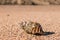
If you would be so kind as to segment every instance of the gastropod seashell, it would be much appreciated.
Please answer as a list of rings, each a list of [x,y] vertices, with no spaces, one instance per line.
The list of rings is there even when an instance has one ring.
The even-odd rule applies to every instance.
[[[38,33],[39,34],[43,34],[44,32],[40,24],[36,22],[28,21],[22,21],[20,24],[21,28],[27,32],[27,33],[34,34]]]

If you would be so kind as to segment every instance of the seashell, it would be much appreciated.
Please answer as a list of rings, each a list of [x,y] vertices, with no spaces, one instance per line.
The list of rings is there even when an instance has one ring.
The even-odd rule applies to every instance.
[[[26,32],[30,34],[34,34],[38,33],[39,34],[43,34],[44,32],[40,24],[36,22],[28,21],[24,21],[20,23],[21,28],[26,31]]]

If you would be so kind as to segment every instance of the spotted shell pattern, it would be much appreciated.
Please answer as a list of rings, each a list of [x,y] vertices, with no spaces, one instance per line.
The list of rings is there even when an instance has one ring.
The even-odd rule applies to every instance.
[[[27,33],[33,34],[40,33],[38,34],[43,34],[44,33],[40,24],[36,22],[28,21],[24,21],[20,23],[21,28],[25,30]]]

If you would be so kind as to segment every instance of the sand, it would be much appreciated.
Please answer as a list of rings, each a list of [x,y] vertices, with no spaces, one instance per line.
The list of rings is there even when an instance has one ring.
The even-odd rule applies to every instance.
[[[60,40],[60,6],[55,6],[57,5],[51,6],[25,6],[11,5],[0,5],[0,40]],[[52,32],[46,35],[34,35],[34,36],[30,34],[28,34],[22,29],[21,28],[19,23],[22,21],[25,20],[29,20],[40,23],[42,27],[45,32]],[[53,32],[54,32],[54,34],[50,34]]]

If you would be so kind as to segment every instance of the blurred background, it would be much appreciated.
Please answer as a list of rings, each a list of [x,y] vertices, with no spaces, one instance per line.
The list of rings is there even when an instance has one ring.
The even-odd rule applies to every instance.
[[[60,5],[60,0],[0,0],[0,5]]]

